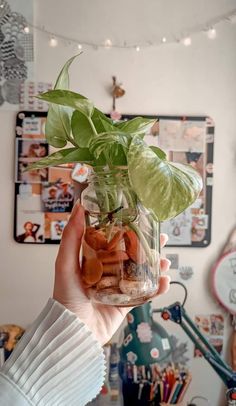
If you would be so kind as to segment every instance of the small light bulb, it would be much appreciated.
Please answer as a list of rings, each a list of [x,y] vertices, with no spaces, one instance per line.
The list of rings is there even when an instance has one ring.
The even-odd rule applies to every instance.
[[[112,46],[112,41],[110,39],[106,39],[104,45],[106,49],[110,49]]]
[[[4,8],[4,4],[1,4],[0,7],[1,8],[3,9]]]
[[[139,52],[140,51],[140,47],[138,46],[136,46],[136,51]]]
[[[28,26],[25,26],[24,29],[24,33],[29,34],[30,30]]]
[[[78,50],[82,50],[82,45],[80,44],[77,45]]]
[[[166,37],[162,37],[162,43],[166,43],[167,41]]]
[[[207,32],[207,35],[209,39],[215,39],[216,37],[216,32],[215,28],[211,27]]]
[[[185,46],[190,46],[192,42],[191,37],[185,37],[182,41]]]
[[[50,40],[49,44],[50,44],[51,47],[56,47],[58,44],[58,42],[56,38],[55,37],[51,37]]]

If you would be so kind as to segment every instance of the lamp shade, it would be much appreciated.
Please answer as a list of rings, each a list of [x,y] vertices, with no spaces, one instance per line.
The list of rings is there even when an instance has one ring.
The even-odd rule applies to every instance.
[[[171,361],[171,342],[168,334],[164,328],[153,320],[151,306],[149,302],[141,306],[134,308],[127,316],[128,323],[124,330],[124,337],[120,351],[121,362],[126,363],[128,362],[135,365],[140,366],[142,365],[147,366],[154,363],[159,363]]]

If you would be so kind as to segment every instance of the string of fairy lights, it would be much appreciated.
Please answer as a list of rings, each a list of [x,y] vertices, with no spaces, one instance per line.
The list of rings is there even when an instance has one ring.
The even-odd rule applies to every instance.
[[[24,34],[29,34],[35,31],[39,32],[47,37],[49,46],[54,48],[61,45],[68,46],[74,46],[80,51],[86,48],[90,48],[95,50],[102,49],[132,49],[139,52],[143,49],[176,43],[180,43],[187,47],[192,44],[192,38],[196,35],[202,33],[210,40],[214,40],[217,36],[217,26],[223,23],[236,23],[236,8],[228,12],[206,22],[195,26],[190,29],[186,30],[184,34],[174,35],[169,36],[165,35],[161,36],[157,42],[147,41],[143,43],[130,44],[125,41],[122,43],[113,42],[110,38],[106,38],[102,43],[87,41],[83,41],[79,39],[68,37],[64,35],[50,31],[43,26],[35,25],[28,22],[23,29]],[[0,8],[4,8],[4,3],[1,4],[1,0],[0,1]]]

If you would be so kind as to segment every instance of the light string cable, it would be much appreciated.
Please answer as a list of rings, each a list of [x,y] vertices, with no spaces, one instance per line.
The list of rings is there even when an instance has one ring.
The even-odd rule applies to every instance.
[[[113,43],[108,37],[104,42],[105,43],[100,43],[89,41],[77,39],[53,32],[47,29],[43,26],[37,25],[32,24],[28,22],[26,27],[24,27],[24,32],[29,34],[30,30],[35,30],[42,33],[46,35],[50,38],[49,44],[53,47],[56,47],[58,44],[58,40],[62,41],[67,45],[76,45],[80,51],[83,47],[83,46],[95,49],[96,50],[100,48],[111,49],[109,48],[124,49],[134,49],[138,52],[143,48],[148,48],[155,47],[166,44],[174,43],[178,43],[182,42],[185,46],[191,45],[191,37],[199,33],[203,32],[207,33],[208,39],[214,39],[216,36],[216,31],[215,27],[219,24],[225,22],[236,22],[236,7],[230,11],[226,13],[209,20],[206,22],[185,30],[178,35],[172,35],[171,39],[167,41],[167,36],[162,36],[159,41],[155,43],[151,41],[147,41],[144,43],[129,44],[125,42],[122,44]],[[0,1],[0,8],[1,6],[1,0]]]

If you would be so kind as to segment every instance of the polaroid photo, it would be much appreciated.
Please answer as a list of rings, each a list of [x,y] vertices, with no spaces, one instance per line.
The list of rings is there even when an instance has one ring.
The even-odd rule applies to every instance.
[[[200,152],[190,152],[178,151],[180,152],[173,151],[171,159],[175,162],[183,164],[188,164],[192,166],[195,170],[197,170],[201,177],[204,178],[204,154]]]
[[[224,316],[221,314],[210,314],[210,332],[211,336],[223,336],[224,334]]]
[[[51,240],[61,240],[63,231],[65,226],[66,226],[67,222],[68,221],[63,221],[57,220],[59,221],[52,221],[51,224],[51,231],[50,229]]]
[[[74,186],[69,183],[61,183],[57,183],[43,184],[42,187],[42,194],[43,212],[53,212],[58,213],[71,212],[74,202]]]
[[[21,138],[23,139],[18,139],[16,140],[17,144],[16,149],[17,147],[17,155],[18,159],[25,158],[32,160],[32,162],[37,159],[45,158],[48,154],[49,148],[48,144],[45,140],[37,139],[29,139]]]
[[[179,147],[179,141],[181,134],[181,120],[170,120],[160,119],[159,122],[159,128],[158,145],[160,148],[168,151],[169,150],[175,151],[176,150],[184,150],[180,148]]]
[[[192,227],[195,229],[200,230],[204,230],[208,228],[208,215],[204,214],[199,214],[201,215],[193,215],[192,218]]]
[[[211,325],[210,316],[208,315],[196,315],[195,318],[195,322],[196,326],[200,331],[203,334],[209,336],[210,334],[210,329]]]
[[[205,121],[199,121],[177,120],[160,120],[159,129],[159,147],[165,150],[180,151],[200,153],[205,152],[206,127]]]
[[[37,139],[45,139],[45,129],[46,117],[43,117],[31,116],[29,117],[24,117],[22,123],[22,138]]]
[[[55,166],[57,167],[53,167],[49,168],[49,170],[48,181],[51,183],[71,183],[72,181],[72,173],[71,169],[59,166]]]
[[[186,151],[192,152],[196,153],[205,152],[206,136],[206,124],[205,120],[203,121],[182,121],[182,129],[181,133],[180,142],[183,147],[181,150]]]
[[[191,234],[192,216],[190,208],[188,208],[182,213],[177,216],[173,219],[166,221],[161,224],[161,232],[168,234],[169,238],[167,245],[191,245],[192,240],[191,239]]]
[[[44,213],[45,229],[44,228],[45,239],[58,240],[62,239],[61,238],[62,231],[63,231],[65,226],[68,222],[70,215],[70,213],[54,213],[46,212],[48,213]]]
[[[44,182],[48,180],[48,168],[26,171],[26,170],[30,164],[48,155],[48,144],[41,140],[16,139],[16,171],[15,178],[16,182],[35,183],[39,183]]]
[[[27,198],[17,195],[17,213],[16,236],[16,241],[20,243],[44,243],[44,215],[41,211],[41,200],[40,195],[33,196],[33,195]]]

